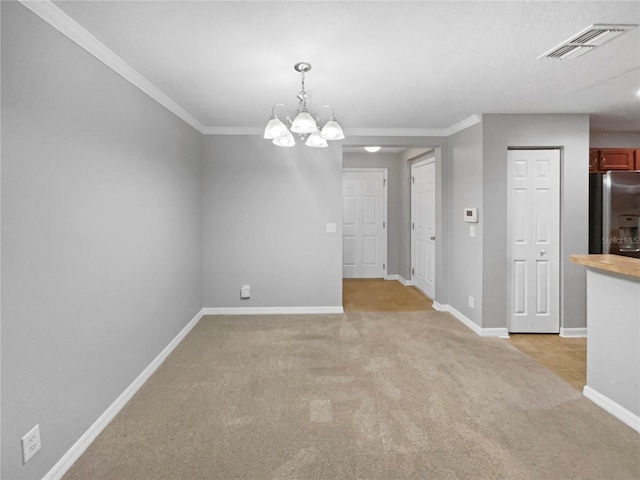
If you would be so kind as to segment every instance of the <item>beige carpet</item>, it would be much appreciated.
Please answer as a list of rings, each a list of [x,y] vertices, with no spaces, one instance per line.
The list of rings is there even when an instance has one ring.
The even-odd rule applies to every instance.
[[[345,315],[240,317],[205,317],[63,478],[67,480],[130,479],[457,479],[636,479],[640,477],[640,436],[586,399],[572,387],[502,339],[481,339],[447,314],[434,312],[352,313]]]

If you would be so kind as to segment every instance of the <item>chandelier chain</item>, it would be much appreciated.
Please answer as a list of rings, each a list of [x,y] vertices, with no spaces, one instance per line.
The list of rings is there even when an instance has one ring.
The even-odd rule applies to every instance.
[[[299,104],[298,109],[304,109],[309,107],[311,103],[311,92],[305,91],[305,72],[301,70],[301,85],[302,89],[297,96],[299,100]]]

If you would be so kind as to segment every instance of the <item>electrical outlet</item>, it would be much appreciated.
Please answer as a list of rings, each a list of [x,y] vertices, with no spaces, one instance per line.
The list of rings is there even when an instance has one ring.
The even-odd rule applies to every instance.
[[[469,296],[469,298],[468,303],[470,308],[474,308],[474,298],[473,296]]]
[[[39,425],[37,425],[23,437],[21,441],[22,443],[23,463],[25,464],[40,450],[41,446],[41,442],[39,429]]]
[[[250,297],[250,285],[243,285],[241,288],[241,294],[240,298],[243,299],[249,299]]]

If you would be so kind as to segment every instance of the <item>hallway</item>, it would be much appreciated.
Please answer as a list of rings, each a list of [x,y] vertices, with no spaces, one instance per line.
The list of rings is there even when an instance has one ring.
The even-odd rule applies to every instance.
[[[402,285],[399,281],[379,279],[343,279],[343,307],[345,312],[367,312],[379,311],[383,312],[394,311],[426,311],[433,310],[431,300],[415,288]]]

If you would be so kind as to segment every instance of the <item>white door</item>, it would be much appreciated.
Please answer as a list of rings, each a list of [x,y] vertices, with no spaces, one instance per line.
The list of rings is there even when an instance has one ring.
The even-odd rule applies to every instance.
[[[435,221],[435,185],[435,158],[412,165],[411,170],[412,183],[411,194],[411,233],[412,255],[412,275],[411,279],[414,286],[433,299],[435,294],[435,246],[436,242]]]
[[[560,151],[550,150],[509,150],[508,155],[508,229],[507,240],[508,256],[507,260],[508,290],[508,328],[509,332],[559,333],[559,299],[560,295],[559,268],[560,253],[559,248],[560,186]]]
[[[386,185],[387,173],[386,169],[344,169],[343,174],[343,278],[383,278],[386,274],[387,240],[386,219]]]

